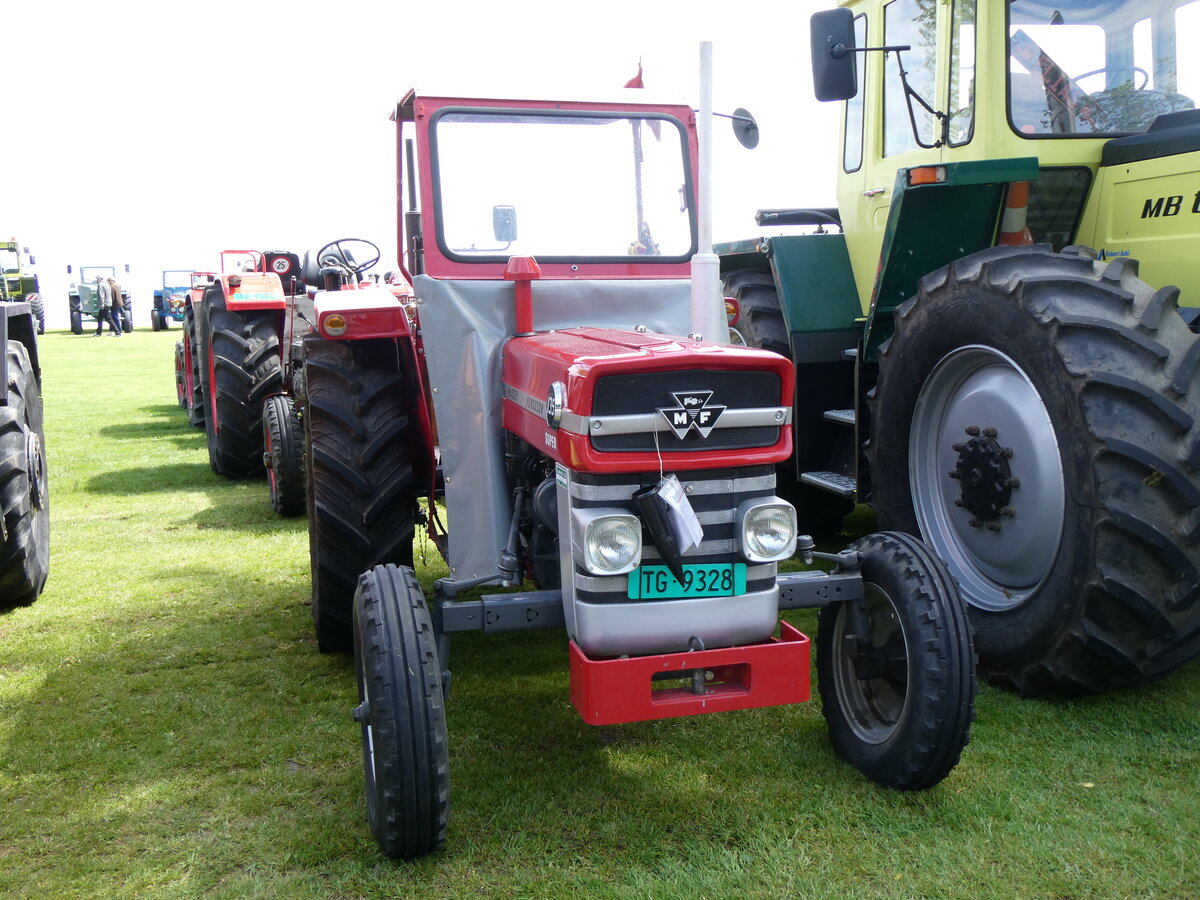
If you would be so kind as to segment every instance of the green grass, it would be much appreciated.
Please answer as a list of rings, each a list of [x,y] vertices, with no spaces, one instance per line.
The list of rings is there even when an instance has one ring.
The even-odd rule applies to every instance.
[[[407,866],[380,858],[366,824],[351,660],[317,652],[308,611],[308,550],[304,523],[274,517],[262,481],[231,482],[210,473],[203,439],[174,404],[171,349],[179,333],[138,332],[117,341],[52,333],[41,342],[52,497],[52,567],[47,590],[37,604],[0,615],[0,895],[7,897],[590,897],[669,898],[813,897],[1190,898],[1200,893],[1200,666],[1194,663],[1155,686],[1083,700],[1029,701],[984,686],[970,745],[950,778],[930,792],[899,795],[865,781],[831,752],[818,703],[599,729],[584,725],[569,704],[565,640],[560,632],[455,637],[450,703],[451,817],[445,852]],[[793,619],[811,634],[815,618],[807,612]]]

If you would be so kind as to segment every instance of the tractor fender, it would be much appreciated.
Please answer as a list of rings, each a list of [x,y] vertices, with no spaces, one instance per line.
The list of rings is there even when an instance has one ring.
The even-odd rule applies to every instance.
[[[358,340],[382,338],[403,338],[412,336],[412,330],[405,308],[389,288],[383,286],[365,285],[351,289],[335,291],[318,291],[314,297],[317,329],[323,338],[330,340]]]

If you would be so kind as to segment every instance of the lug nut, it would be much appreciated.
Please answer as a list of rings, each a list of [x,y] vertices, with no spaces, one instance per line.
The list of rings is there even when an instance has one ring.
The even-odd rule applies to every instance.
[[[952,445],[952,450],[959,453],[963,452],[966,446],[962,443],[956,443]]]
[[[949,477],[956,480],[960,478],[960,476],[957,470],[951,470],[948,474]]]
[[[1018,477],[1014,476],[1007,478],[1005,486],[1009,488],[1016,488],[1020,486],[1020,481]]]
[[[1012,458],[1013,454],[1013,450],[1010,446],[1005,448],[1002,448],[1001,453],[1005,458]]]
[[[980,432],[980,427],[973,425],[965,427],[965,433],[969,436],[974,437],[979,436]]]
[[[1011,517],[1015,516],[1015,509],[1012,505],[1002,507],[999,511],[1001,515],[1007,517]]]
[[[987,427],[983,429],[983,435],[988,438],[995,438],[998,433],[996,428],[992,427]]]
[[[999,522],[994,521],[990,521],[986,523],[986,529],[993,532],[998,532],[1001,530],[1001,526]]]

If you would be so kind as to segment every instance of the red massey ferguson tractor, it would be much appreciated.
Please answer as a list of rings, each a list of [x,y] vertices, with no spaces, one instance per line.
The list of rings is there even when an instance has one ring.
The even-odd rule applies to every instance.
[[[316,333],[304,339],[304,421],[315,626],[322,650],[355,649],[370,825],[385,855],[413,859],[442,846],[449,798],[445,700],[450,681],[450,637],[456,632],[564,628],[569,642],[570,700],[586,723],[600,725],[798,702],[809,699],[809,639],[778,617],[781,609],[820,607],[817,666],[823,709],[836,751],[873,780],[900,789],[928,789],[950,773],[967,741],[975,694],[973,650],[964,608],[944,565],[913,536],[873,533],[838,554],[813,554],[811,540],[796,533],[796,509],[775,494],[775,464],[789,457],[794,393],[820,387],[795,383],[792,362],[774,353],[703,340],[693,329],[689,261],[697,251],[695,113],[686,106],[632,102],[547,102],[409,95],[396,108],[403,205],[401,246],[416,302],[407,305],[382,285],[315,293]],[[414,526],[423,523],[451,568],[426,599],[412,570]],[[779,573],[797,548],[835,563],[831,572]],[[510,592],[463,598],[479,585],[509,586]]]
[[[299,259],[294,252],[231,250],[221,252],[221,273],[193,273],[184,320],[185,336],[176,349],[176,380],[181,404],[187,408],[191,424],[205,428],[211,468],[218,474],[238,478],[260,475],[264,470],[263,411],[266,398],[280,391],[283,378],[282,347],[286,345],[287,294],[302,291]]]

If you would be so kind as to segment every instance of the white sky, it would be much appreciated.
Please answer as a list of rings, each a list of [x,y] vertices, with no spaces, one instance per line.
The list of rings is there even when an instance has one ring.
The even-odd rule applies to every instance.
[[[362,237],[381,245],[381,270],[395,265],[395,135],[387,116],[407,86],[476,85],[480,92],[535,84],[543,96],[567,99],[620,87],[643,65],[648,96],[680,98],[697,106],[699,42],[713,41],[715,110],[747,107],[759,121],[762,139],[754,152],[740,148],[724,118],[714,124],[714,234],[716,241],[761,234],[752,217],[758,207],[834,206],[838,109],[812,100],[807,18],[833,0],[762,0],[739,7],[710,0],[645,0],[629,3],[340,0],[203,0],[193,3],[146,0],[3,0],[6,136],[0,155],[0,234],[14,236],[34,252],[51,328],[67,324],[68,266],[114,264],[133,297],[138,326],[147,324],[150,296],[165,269],[212,269],[221,249],[315,249],[333,238]]]

